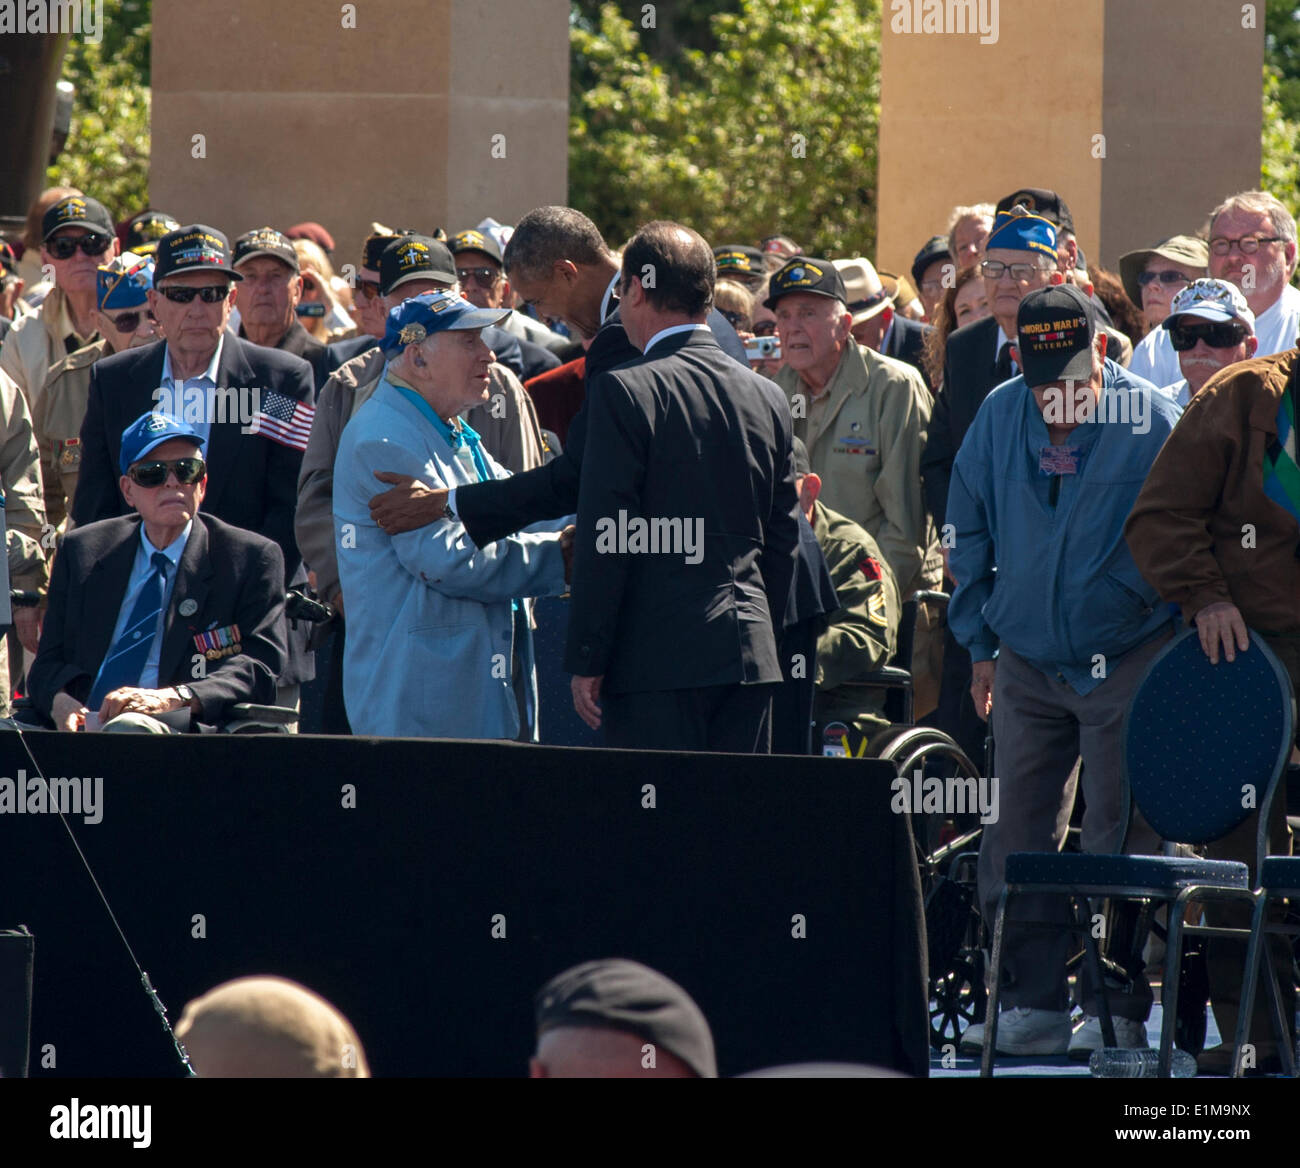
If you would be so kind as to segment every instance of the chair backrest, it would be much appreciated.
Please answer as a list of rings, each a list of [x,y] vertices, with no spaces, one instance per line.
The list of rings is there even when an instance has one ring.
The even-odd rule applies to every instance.
[[[1200,845],[1223,837],[1260,808],[1264,824],[1276,782],[1283,773],[1294,741],[1295,710],[1289,675],[1261,638],[1251,632],[1249,650],[1237,653],[1235,661],[1211,665],[1193,627],[1171,640],[1152,660],[1130,704],[1123,729],[1124,778],[1132,798],[1152,828],[1166,840]]]

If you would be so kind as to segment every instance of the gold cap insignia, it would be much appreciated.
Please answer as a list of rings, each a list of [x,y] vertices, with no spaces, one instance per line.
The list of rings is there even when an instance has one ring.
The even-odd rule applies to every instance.
[[[404,326],[399,335],[399,341],[404,345],[422,342],[428,335],[425,327],[417,322],[413,322]]]

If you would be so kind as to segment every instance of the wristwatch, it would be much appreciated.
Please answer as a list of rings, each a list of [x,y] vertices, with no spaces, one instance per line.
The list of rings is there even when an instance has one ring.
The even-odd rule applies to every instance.
[[[182,684],[171,687],[185,705],[192,707],[195,699],[195,695],[190,687]]]
[[[458,518],[450,504],[450,494],[448,497],[448,501],[445,502],[442,514],[443,518],[454,521]]]

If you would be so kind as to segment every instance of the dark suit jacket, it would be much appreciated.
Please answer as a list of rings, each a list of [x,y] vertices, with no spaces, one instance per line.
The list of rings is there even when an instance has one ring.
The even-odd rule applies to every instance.
[[[503,479],[459,487],[456,493],[456,510],[473,542],[480,548],[538,521],[563,517],[576,511],[582,459],[585,444],[586,400],[570,424],[561,454],[541,467]],[[611,311],[586,352],[585,385],[588,389],[599,374],[642,356],[631,343],[616,311]],[[706,319],[719,346],[748,371],[743,345],[732,326],[714,309]]]
[[[565,662],[567,672],[584,676],[604,675],[603,689],[615,693],[782,681],[776,641],[785,616],[799,534],[793,463],[791,414],[784,396],[772,381],[741,367],[721,350],[709,332],[695,331],[662,339],[648,354],[590,381],[587,428],[574,551],[573,594]],[[611,524],[625,530],[620,516],[680,520],[696,537],[656,554],[629,554],[600,542]]]
[[[286,658],[282,554],[276,543],[200,512],[181,556],[166,618],[159,661],[159,688],[187,683],[201,703],[200,721],[216,725],[227,719],[228,707],[239,702],[274,703],[277,680]],[[84,702],[108,650],[139,545],[140,517],[136,514],[77,527],[66,535],[55,560],[38,652],[29,672],[29,689],[36,705],[48,718],[55,696],[61,689]],[[205,676],[195,677],[196,634],[237,624],[242,652],[213,661],[204,659]],[[195,613],[182,617],[177,609],[187,599],[198,604]]]
[[[314,391],[318,393],[332,369],[326,345],[315,337],[296,319],[274,348],[300,357],[308,362],[313,371]],[[241,339],[248,340],[241,323],[238,335]]]
[[[996,371],[998,325],[994,317],[986,317],[953,332],[947,339],[943,385],[934,402],[921,467],[926,503],[938,528],[945,523],[947,497],[953,464],[962,440],[984,398],[998,382]]]
[[[300,559],[295,539],[293,519],[297,501],[297,481],[303,453],[260,434],[243,434],[238,419],[212,422],[207,450],[208,486],[202,509],[226,522],[263,535],[280,545],[286,569],[292,575]],[[72,516],[78,526],[129,512],[118,485],[121,435],[130,424],[155,406],[162,373],[165,342],[159,342],[101,359],[92,368],[87,409],[80,436],[83,454]],[[218,369],[217,386],[277,392],[295,400],[314,402],[311,367],[299,357],[242,340],[227,330]]]
[[[928,386],[934,392],[922,361],[927,335],[934,331],[933,327],[910,319],[896,313],[894,317],[884,354],[907,363],[918,369]]]

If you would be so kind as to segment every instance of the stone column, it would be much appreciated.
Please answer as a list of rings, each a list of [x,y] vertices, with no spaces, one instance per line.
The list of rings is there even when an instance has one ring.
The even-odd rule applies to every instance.
[[[319,0],[293,4],[263,0],[154,0],[151,203],[187,222],[207,222],[234,236],[265,223],[283,229],[302,220],[319,220],[335,236],[335,266],[356,262],[371,220],[424,231],[465,229],[489,215],[508,223],[538,204],[567,201],[568,3],[560,0],[357,0],[353,4]]]
[[[1259,186],[1264,5],[1217,0],[882,0],[882,87],[878,227],[878,266],[903,273],[928,236],[943,231],[953,205],[992,201],[1022,186],[1055,188],[1071,207],[1080,244],[1091,260],[1113,269],[1120,254],[1173,234],[1195,232],[1223,196]]]

